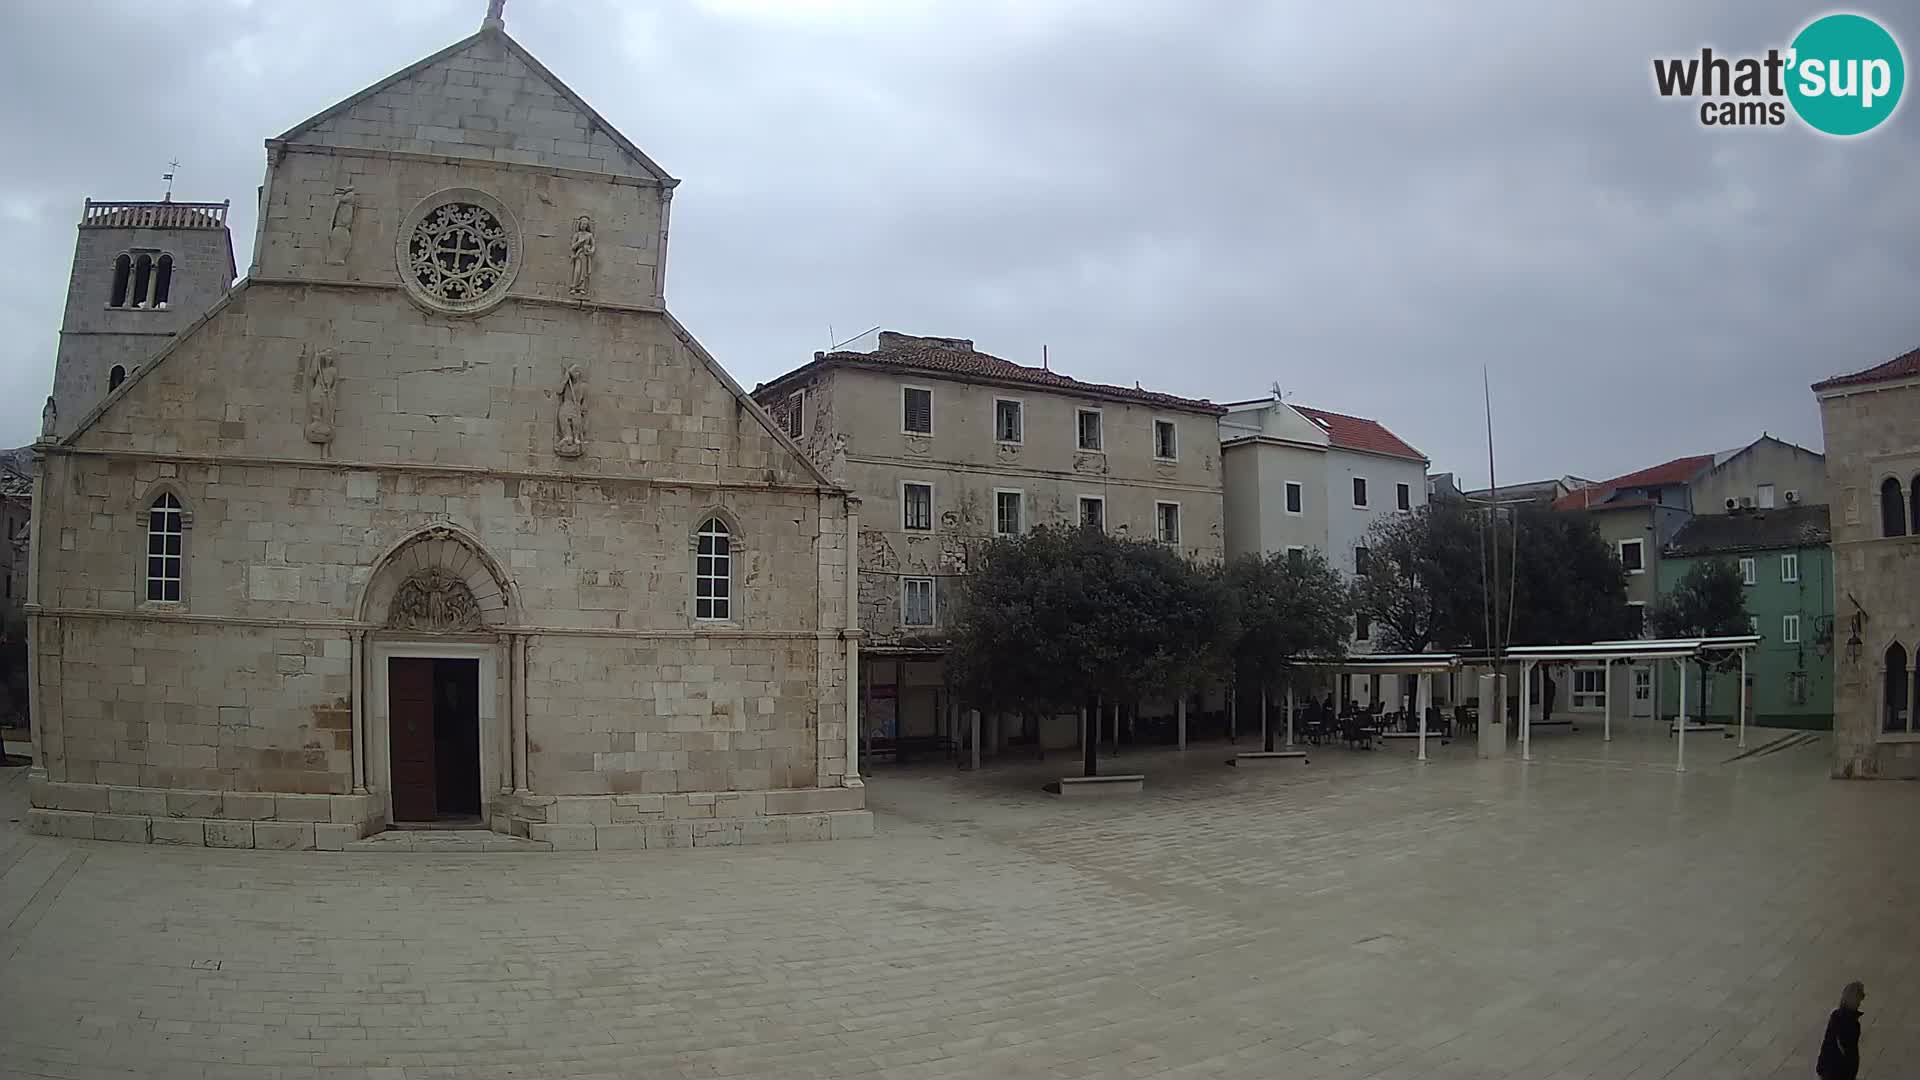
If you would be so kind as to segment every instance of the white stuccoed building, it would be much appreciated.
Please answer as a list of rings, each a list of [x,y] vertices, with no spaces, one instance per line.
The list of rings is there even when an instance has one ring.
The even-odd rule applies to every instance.
[[[1249,552],[1276,553],[1309,548],[1323,551],[1331,565],[1349,580],[1360,571],[1370,526],[1382,517],[1419,508],[1427,502],[1427,457],[1375,420],[1322,410],[1270,397],[1228,404],[1219,424],[1224,484],[1225,551],[1229,558]],[[1395,698],[1397,675],[1355,679],[1349,696],[1361,702]],[[1371,628],[1357,625],[1351,649],[1372,652]]]

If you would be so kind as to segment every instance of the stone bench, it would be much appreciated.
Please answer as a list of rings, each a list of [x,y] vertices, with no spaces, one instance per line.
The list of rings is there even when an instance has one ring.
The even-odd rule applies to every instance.
[[[1297,760],[1303,764],[1308,763],[1307,751],[1301,750],[1286,750],[1284,751],[1272,751],[1246,752],[1237,754],[1225,763],[1230,766],[1241,767],[1258,766],[1281,763],[1286,761]]]
[[[1144,789],[1144,774],[1115,774],[1089,777],[1063,777],[1059,781],[1046,785],[1047,792],[1065,798],[1089,798],[1140,794]]]

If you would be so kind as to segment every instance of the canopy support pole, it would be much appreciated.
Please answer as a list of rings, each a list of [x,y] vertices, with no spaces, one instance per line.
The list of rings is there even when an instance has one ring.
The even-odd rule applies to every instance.
[[[1686,702],[1686,684],[1685,659],[1676,659],[1676,664],[1678,675],[1679,690],[1676,738],[1677,753],[1676,762],[1676,772],[1684,773],[1686,771],[1684,763],[1684,745],[1686,729],[1688,724]]]
[[[1295,740],[1294,720],[1295,706],[1295,691],[1293,678],[1290,673],[1287,686],[1286,713],[1286,745],[1289,749],[1294,746]]]
[[[1611,730],[1611,720],[1613,708],[1614,695],[1612,691],[1612,660],[1604,662],[1603,675],[1604,728],[1603,741],[1608,742],[1612,741]]]
[[[1531,706],[1530,697],[1531,675],[1535,666],[1535,662],[1527,662],[1522,665],[1520,685],[1521,732],[1520,737],[1523,761],[1531,762],[1530,741]]]
[[[1748,704],[1747,671],[1747,652],[1742,648],[1739,652],[1740,660],[1739,708],[1738,749],[1746,749],[1747,710]]]
[[[1178,748],[1183,751],[1187,749],[1187,716],[1188,706],[1187,695],[1183,692],[1178,700],[1177,713]]]
[[[1418,711],[1418,761],[1427,762],[1427,741],[1428,725],[1427,714],[1432,694],[1432,677],[1430,673],[1422,672],[1417,675],[1416,707]]]

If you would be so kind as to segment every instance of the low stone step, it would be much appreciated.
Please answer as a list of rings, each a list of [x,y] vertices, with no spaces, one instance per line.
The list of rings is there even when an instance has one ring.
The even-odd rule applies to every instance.
[[[351,852],[448,853],[511,852],[551,851],[553,846],[550,842],[526,839],[481,829],[390,829],[371,836],[346,843],[343,850]]]

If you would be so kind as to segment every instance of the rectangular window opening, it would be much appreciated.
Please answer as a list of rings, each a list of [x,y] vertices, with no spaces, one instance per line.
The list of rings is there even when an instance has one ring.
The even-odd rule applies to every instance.
[[[1023,405],[1020,401],[1005,399],[995,399],[995,425],[996,441],[1003,443],[1018,444],[1023,443]]]
[[[998,536],[1019,536],[1023,531],[1023,493],[1018,491],[996,491],[996,504],[995,531]]]
[[[934,580],[930,578],[903,578],[902,583],[902,622],[904,626],[921,627],[930,627],[935,624],[934,609]]]
[[[1285,482],[1285,508],[1288,513],[1298,514],[1303,512],[1303,485],[1297,482]]]
[[[1181,540],[1180,507],[1179,503],[1156,502],[1157,536],[1161,543],[1178,544]]]
[[[1083,451],[1094,452],[1103,450],[1102,412],[1094,409],[1079,409],[1077,413],[1077,447]]]
[[[932,404],[933,391],[923,388],[905,387],[902,392],[903,410],[903,433],[931,435],[933,431]]]
[[[1177,456],[1177,437],[1175,424],[1168,420],[1154,420],[1155,457],[1160,460],[1175,460]]]
[[[931,531],[933,524],[933,485],[909,482],[902,485],[902,529],[918,531]]]

